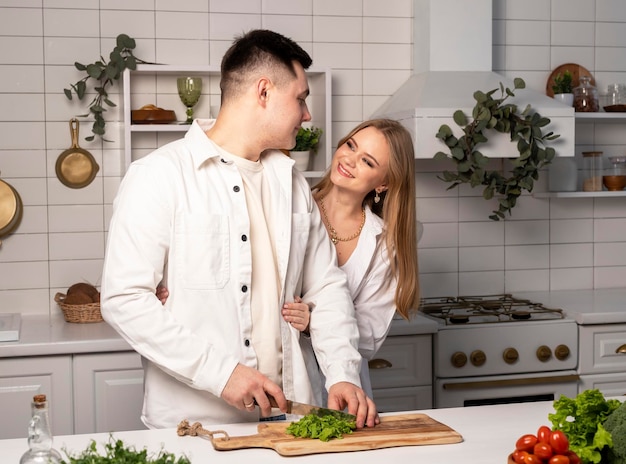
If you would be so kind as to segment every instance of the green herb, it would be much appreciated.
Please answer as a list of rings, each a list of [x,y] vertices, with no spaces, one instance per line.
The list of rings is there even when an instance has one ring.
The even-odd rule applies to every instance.
[[[146,449],[138,451],[133,447],[129,447],[125,446],[122,440],[114,440],[111,435],[108,443],[105,444],[105,455],[98,453],[96,441],[92,440],[85,450],[75,456],[70,456],[65,449],[64,451],[69,460],[62,460],[60,464],[192,464],[186,457],[178,458],[173,454],[160,450],[158,454],[149,456]]]
[[[302,417],[299,421],[291,423],[287,428],[286,432],[297,437],[319,439],[326,442],[333,438],[342,438],[344,434],[349,434],[356,429],[356,422],[338,418],[334,415],[329,415],[319,416],[312,413]]]
[[[615,399],[606,400],[601,392],[596,389],[590,389],[579,394],[573,399],[563,395],[553,403],[555,413],[547,415],[554,429],[563,431],[567,435],[570,445],[570,449],[578,455],[584,463],[601,463],[601,451],[606,446],[611,448],[613,444],[611,435],[601,424],[620,406],[621,402]]]
[[[296,143],[295,147],[290,150],[292,151],[304,151],[311,150],[315,152],[319,143],[323,130],[320,128],[314,127],[308,128],[300,127],[296,137]]]

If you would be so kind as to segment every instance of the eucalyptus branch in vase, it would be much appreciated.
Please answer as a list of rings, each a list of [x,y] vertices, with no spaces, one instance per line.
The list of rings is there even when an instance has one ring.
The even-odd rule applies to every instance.
[[[463,135],[457,138],[448,125],[442,125],[436,137],[443,141],[450,151],[450,155],[443,152],[436,153],[434,159],[451,159],[456,165],[456,172],[444,171],[440,180],[451,183],[448,190],[462,184],[469,184],[473,187],[484,185],[483,196],[487,201],[497,195],[501,195],[498,208],[488,217],[495,221],[505,218],[505,213],[511,214],[511,210],[524,190],[532,192],[534,181],[538,179],[540,169],[551,163],[556,151],[546,143],[560,137],[552,132],[544,134],[542,129],[550,123],[550,119],[543,117],[538,113],[533,113],[529,104],[520,114],[517,105],[504,102],[515,94],[500,83],[501,98],[492,98],[497,89],[488,92],[476,91],[473,96],[476,101],[470,121],[462,110],[457,110],[453,116],[454,121],[463,131]],[[488,160],[477,148],[481,144],[486,143],[488,139],[484,132],[489,130],[510,135],[511,143],[516,143],[519,157],[510,159],[513,167],[510,177],[505,177],[501,171],[485,170]],[[514,81],[514,90],[525,88],[525,82],[517,77]]]

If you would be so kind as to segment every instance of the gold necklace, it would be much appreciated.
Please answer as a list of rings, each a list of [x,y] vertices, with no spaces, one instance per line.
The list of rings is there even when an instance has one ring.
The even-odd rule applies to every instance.
[[[325,222],[329,229],[329,233],[332,243],[336,245],[338,241],[347,242],[353,240],[359,236],[361,232],[365,222],[365,208],[362,209],[362,220],[360,225],[358,229],[355,233],[348,237],[344,238],[339,237],[336,231],[329,221],[324,203],[324,197],[320,197],[320,206]]]

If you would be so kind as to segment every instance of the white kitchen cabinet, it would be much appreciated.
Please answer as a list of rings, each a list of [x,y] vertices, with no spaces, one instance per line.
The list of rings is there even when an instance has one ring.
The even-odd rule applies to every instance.
[[[140,356],[135,352],[122,352],[73,355],[74,415],[74,433],[106,432],[145,429],[140,419],[143,400],[143,371]]]
[[[49,413],[53,435],[144,429],[140,417],[143,400],[143,371],[139,354],[133,351],[124,352],[5,358],[0,358],[0,410],[4,419],[0,423],[0,439],[11,438],[26,438],[31,412],[31,402],[35,394],[46,394],[49,402]]]
[[[203,78],[203,86],[202,95],[198,103],[194,108],[194,118],[213,118],[220,105],[220,91],[219,86],[220,66],[162,65],[139,64],[136,70],[125,70],[123,77],[123,128],[124,134],[123,165],[125,170],[133,160],[140,158],[158,147],[183,136],[189,126],[177,122],[166,124],[132,124],[130,111],[138,109],[145,105],[152,104],[163,109],[176,111],[178,121],[185,121],[185,108],[178,96],[176,82],[177,77],[188,76],[199,76]],[[329,69],[310,69],[306,72],[309,82],[310,92],[307,103],[313,119],[308,124],[322,128],[324,132],[319,145],[317,153],[313,155],[312,170],[304,173],[306,177],[317,178],[322,176],[332,157],[331,74]]]
[[[626,326],[622,324],[604,324],[600,325],[579,325],[579,373],[580,377],[579,392],[589,388],[597,388],[606,395],[616,396],[626,394]]]
[[[31,404],[35,394],[46,394],[49,405],[49,415],[52,432],[56,435],[73,434],[72,375],[71,356],[39,356],[34,357],[8,358],[0,359],[0,409],[2,416],[0,423],[0,439],[13,438],[26,438],[28,433],[28,426],[31,416]]]
[[[392,412],[432,408],[432,336],[428,334],[414,335],[388,336],[376,356],[369,362],[370,374],[375,402],[380,412]]]

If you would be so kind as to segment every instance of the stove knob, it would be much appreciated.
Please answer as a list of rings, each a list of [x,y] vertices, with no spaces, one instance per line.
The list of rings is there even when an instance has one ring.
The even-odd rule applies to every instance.
[[[455,352],[451,357],[451,364],[455,367],[460,368],[464,366],[467,362],[467,357],[465,353],[461,352]]]
[[[470,355],[470,360],[471,364],[477,367],[482,366],[486,361],[486,356],[484,352],[480,350],[474,350]]]
[[[558,345],[555,349],[555,356],[558,360],[563,361],[567,359],[570,355],[570,350],[567,345],[560,344],[562,345]]]
[[[551,358],[552,354],[551,350],[548,346],[544,345],[542,345],[537,349],[536,354],[537,358],[542,362],[546,362]]]
[[[503,353],[503,358],[506,364],[513,364],[518,361],[519,357],[519,353],[518,352],[515,348],[510,347],[506,349],[505,349]]]

